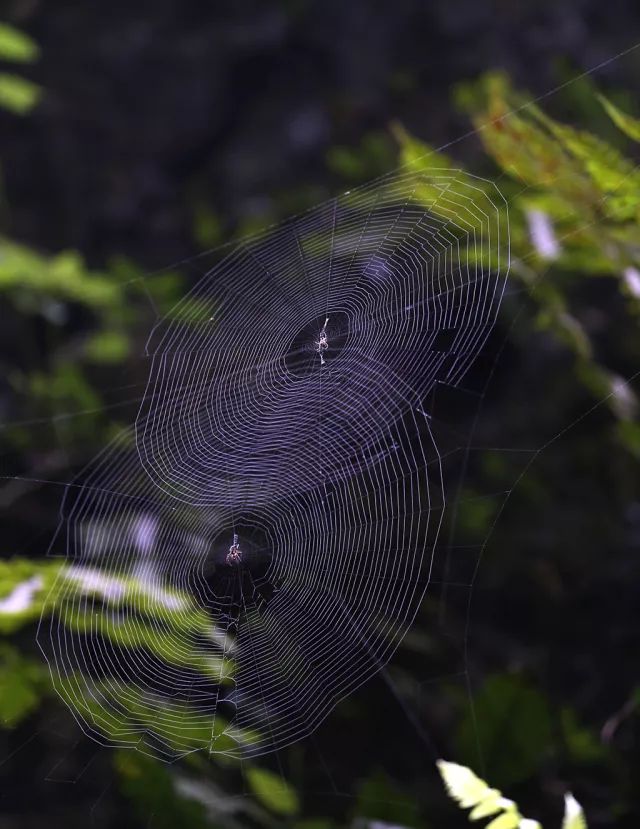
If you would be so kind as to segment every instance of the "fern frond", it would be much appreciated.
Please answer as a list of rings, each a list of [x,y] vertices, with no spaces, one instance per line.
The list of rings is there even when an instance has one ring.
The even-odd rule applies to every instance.
[[[449,796],[459,804],[461,808],[470,809],[469,819],[473,821],[488,817],[493,818],[484,829],[542,829],[540,822],[522,816],[516,803],[504,797],[499,790],[491,788],[488,783],[480,778],[468,768],[459,764],[438,760],[437,765]],[[566,794],[565,799],[565,812],[562,829],[588,829],[582,808],[571,794]]]
[[[493,820],[487,825],[486,829],[518,829],[521,819],[517,811],[507,811]]]

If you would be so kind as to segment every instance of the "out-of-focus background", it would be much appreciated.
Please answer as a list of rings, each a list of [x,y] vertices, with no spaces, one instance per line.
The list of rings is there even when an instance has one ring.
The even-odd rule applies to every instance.
[[[101,3],[7,0],[0,15],[0,502],[2,513],[0,587],[0,827],[296,826],[311,829],[350,826],[455,827],[467,818],[447,797],[433,761],[439,757],[470,765],[547,827],[560,826],[563,793],[571,789],[585,806],[591,827],[636,826],[640,817],[640,686],[637,673],[640,523],[638,390],[640,287],[639,50],[640,12],[632,0],[336,2]],[[455,508],[444,531],[444,556],[458,549],[446,584],[432,585],[414,627],[384,672],[339,706],[313,737],[261,762],[238,764],[198,758],[168,766],[135,752],[102,748],[87,738],[56,696],[34,639],[53,560],[46,558],[65,484],[134,416],[149,365],[141,357],[149,329],[195,279],[194,257],[397,167],[402,162],[419,169],[452,165],[496,181],[510,204],[513,263],[510,290],[493,340],[469,378],[467,402],[444,404],[439,419],[469,451],[449,494]]]

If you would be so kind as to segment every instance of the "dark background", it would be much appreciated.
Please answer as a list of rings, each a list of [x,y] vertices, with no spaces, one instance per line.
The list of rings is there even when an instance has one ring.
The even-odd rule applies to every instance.
[[[436,147],[466,133],[469,121],[451,112],[450,86],[495,67],[505,68],[518,84],[540,95],[632,45],[638,10],[632,2],[441,2],[354,3],[62,3],[8,3],[6,17],[24,25],[43,48],[36,75],[46,83],[47,98],[29,121],[4,120],[2,144],[12,234],[52,250],[76,246],[95,264],[123,252],[148,268],[163,267],[197,251],[193,243],[193,205],[203,201],[219,214],[226,230],[247,217],[272,216],[279,198],[307,206],[341,185],[327,173],[326,152],[337,144],[357,144],[369,131],[384,129],[395,119]],[[613,61],[598,77],[629,86],[633,64]]]
[[[3,5],[2,18],[28,32],[41,47],[41,59],[23,71],[45,89],[42,102],[26,117],[0,112],[3,235],[45,255],[76,249],[91,269],[114,274],[122,264],[153,286],[154,273],[380,174],[397,164],[389,127],[394,121],[433,146],[444,145],[473,130],[468,118],[452,104],[453,85],[498,67],[507,70],[515,85],[537,96],[568,84],[547,102],[555,113],[570,120],[580,108],[572,79],[634,45],[640,14],[632,0],[368,2],[192,3],[165,2],[55,3],[21,0]],[[434,586],[418,621],[386,672],[341,705],[314,737],[266,763],[297,787],[303,806],[299,817],[273,820],[325,826],[377,819],[410,826],[463,826],[466,819],[445,797],[433,763],[438,756],[469,764],[519,801],[525,814],[559,826],[563,792],[572,789],[584,804],[592,826],[635,826],[640,815],[640,763],[637,750],[638,544],[640,533],[637,462],[615,444],[611,415],[600,407],[583,418],[598,401],[581,386],[569,355],[532,326],[525,299],[510,302],[487,353],[467,381],[474,396],[442,403],[442,429],[458,430],[467,446],[513,446],[514,453],[471,455],[461,491],[454,474],[451,497],[463,518],[453,542],[474,545],[460,578],[474,589]],[[197,825],[168,800],[166,770],[147,769],[142,793],[113,766],[112,755],[85,738],[56,700],[48,698],[25,721],[3,735],[0,762],[0,827],[127,826]],[[10,382],[15,365],[32,375],[50,368],[42,315],[24,311],[14,289],[2,298],[4,329],[0,336],[2,415],[14,424],[34,417],[30,393]],[[2,444],[3,475],[14,476],[66,480],[104,445],[98,427],[63,436],[41,425],[27,428],[26,439]],[[3,556],[42,557],[55,524],[60,487],[29,484],[3,501]],[[586,320],[597,310],[611,318],[596,334],[598,359],[626,374],[636,369],[637,342],[621,356],[612,330],[620,308],[607,286],[572,287],[571,299]],[[597,86],[638,96],[638,52],[608,63],[594,74]],[[242,770],[212,766],[200,772],[232,804],[251,799]],[[490,170],[475,135],[446,150],[470,169]],[[92,312],[71,306],[60,336],[71,342],[94,325]],[[90,370],[87,381],[108,404],[118,370]],[[363,164],[347,175],[335,149],[349,148]],[[237,814],[210,820],[209,825],[251,824],[253,818]],[[152,319],[148,308],[136,318],[139,346]],[[141,380],[146,368],[129,360],[126,378]],[[487,511],[467,505],[493,491]],[[34,627],[21,631],[20,646],[29,651]],[[71,409],[63,394],[55,416]],[[51,449],[66,440],[63,459]],[[502,513],[503,495],[517,484]],[[513,314],[525,311],[514,329]]]

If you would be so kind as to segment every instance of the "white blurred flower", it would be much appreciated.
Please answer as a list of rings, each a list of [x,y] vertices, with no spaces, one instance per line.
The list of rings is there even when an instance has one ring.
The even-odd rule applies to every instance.
[[[531,242],[537,253],[544,259],[552,260],[557,258],[560,253],[560,246],[558,241],[551,221],[548,215],[542,211],[537,209],[531,209],[526,212],[526,216],[528,225]]]
[[[617,375],[611,375],[610,382],[611,396],[611,405],[616,415],[623,420],[629,420],[633,418],[637,409],[638,401],[635,394],[624,378]]]
[[[627,267],[623,273],[624,282],[630,294],[636,298],[640,298],[640,272],[634,267]]]
[[[0,600],[0,613],[9,614],[16,614],[27,610],[30,606],[33,600],[35,593],[43,587],[42,577],[36,575],[29,579],[17,585],[9,595]]]

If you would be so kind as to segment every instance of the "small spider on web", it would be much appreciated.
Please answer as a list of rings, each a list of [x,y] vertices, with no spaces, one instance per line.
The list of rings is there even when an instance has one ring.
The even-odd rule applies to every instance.
[[[320,332],[318,341],[315,344],[316,350],[320,357],[320,362],[321,366],[326,364],[323,353],[329,348],[328,340],[326,331],[326,327],[330,318],[326,317],[322,330]]]
[[[242,560],[242,555],[237,534],[234,534],[233,538],[233,542],[228,551],[226,558],[226,564],[232,566],[236,566],[240,564]]]

